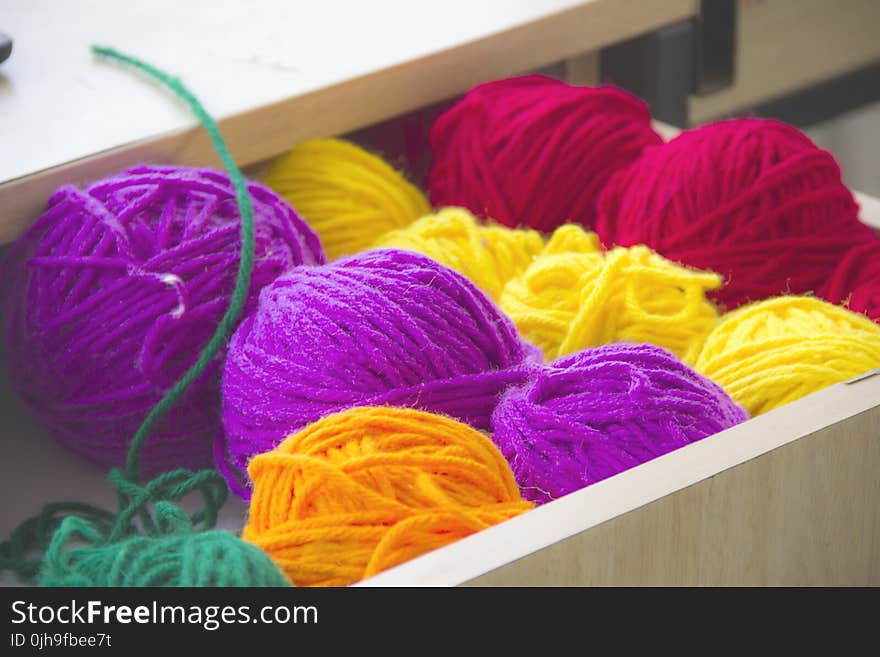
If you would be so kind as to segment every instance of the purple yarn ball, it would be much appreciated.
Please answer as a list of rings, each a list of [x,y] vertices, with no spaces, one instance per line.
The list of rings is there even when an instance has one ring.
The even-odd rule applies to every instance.
[[[226,175],[206,169],[141,166],[95,183],[83,191],[71,186],[62,187],[50,198],[47,211],[10,249],[0,267],[0,299],[10,379],[15,391],[58,441],[100,467],[123,466],[129,441],[149,411],[197,358],[228,307],[238,267],[240,248],[240,220],[234,189]],[[141,474],[147,476],[176,467],[201,467],[212,463],[214,442],[220,430],[219,357],[148,436],[141,458]],[[298,264],[322,264],[325,259],[318,237],[282,199],[260,184],[249,183],[255,214],[255,266],[245,313],[254,310],[258,290]]]
[[[318,267],[294,269],[262,291],[258,310],[240,325],[230,343],[223,374],[222,391],[226,445],[218,444],[217,461],[235,491],[246,497],[249,491],[240,484],[250,457],[272,449],[288,435],[330,413],[361,405],[405,406],[448,415],[480,429],[487,429],[492,411],[505,388],[523,383],[541,360],[538,350],[520,339],[511,321],[481,292],[460,274],[420,254],[397,250],[373,250]]]
[[[690,368],[668,352],[655,346],[618,343],[585,350],[552,362],[528,384],[507,391],[492,416],[493,440],[510,464],[524,498],[543,504],[747,420],[749,416],[716,384]]]

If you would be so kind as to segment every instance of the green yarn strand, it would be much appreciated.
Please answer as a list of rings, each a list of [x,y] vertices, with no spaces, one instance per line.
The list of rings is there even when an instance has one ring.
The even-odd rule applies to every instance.
[[[0,571],[10,570],[23,580],[30,581],[35,578],[42,564],[41,559],[30,559],[26,556],[31,549],[46,551],[54,534],[63,523],[66,517],[75,515],[87,520],[93,527],[109,531],[116,520],[116,515],[93,505],[74,502],[48,503],[38,515],[21,523],[0,547]]]
[[[129,443],[125,469],[111,469],[107,479],[118,493],[118,511],[114,513],[88,504],[65,502],[46,505],[40,514],[23,522],[0,547],[0,570],[10,570],[23,579],[44,586],[281,586],[290,585],[266,554],[231,533],[212,529],[229,492],[222,474],[214,470],[192,471],[180,468],[160,475],[143,485],[137,483],[140,453],[154,426],[204,372],[223,347],[242,312],[251,281],[254,257],[254,211],[244,176],[235,163],[212,117],[179,79],[137,59],[110,48],[93,46],[93,54],[128,65],[161,82],[187,104],[205,129],[234,186],[241,223],[241,249],[239,266],[230,303],[210,340],[191,367],[148,413]],[[191,494],[200,494],[202,503],[196,511],[187,514],[177,503]],[[30,558],[32,551],[42,552],[42,558]]]
[[[205,470],[195,473],[182,468],[160,475],[142,487],[130,482],[120,470],[110,471],[109,480],[121,494],[130,500],[122,507],[107,537],[108,543],[119,540],[130,532],[129,528],[136,514],[140,514],[142,528],[145,534],[155,536],[176,531],[177,527],[170,526],[168,522],[167,503],[179,501],[193,492],[200,492],[204,505],[191,515],[175,516],[186,520],[177,524],[187,528],[206,529],[213,527],[216,523],[218,512],[225,502],[228,492],[225,481],[220,474],[212,470]],[[156,522],[149,514],[144,512],[150,503],[165,505],[165,522]]]
[[[239,267],[234,290],[230,303],[214,334],[196,362],[164,396],[148,414],[132,439],[127,458],[126,472],[131,479],[137,478],[137,463],[141,449],[152,428],[165,414],[189,387],[205,370],[223,346],[239,318],[245,303],[253,271],[254,245],[253,207],[244,176],[234,161],[220,133],[217,125],[198,100],[183,84],[179,78],[170,75],[142,61],[108,47],[92,46],[92,52],[98,56],[121,62],[143,72],[162,83],[170,89],[188,105],[206,131],[229,176],[236,192],[236,199],[241,219],[241,251]]]

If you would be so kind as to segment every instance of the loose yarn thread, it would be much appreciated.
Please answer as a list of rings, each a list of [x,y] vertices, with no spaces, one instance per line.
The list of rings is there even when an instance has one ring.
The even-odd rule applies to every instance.
[[[417,410],[386,407],[360,407],[325,417],[250,461],[249,471],[254,487],[248,522],[241,535],[268,553],[296,586],[345,586],[525,512],[534,506],[521,498],[507,463],[489,439],[463,423]]]
[[[467,209],[451,207],[420,218],[408,227],[392,231],[379,238],[374,244],[375,248],[405,249],[421,253],[455,270],[467,277],[494,300],[498,299],[504,286],[508,281],[521,273],[542,250],[544,242],[540,234],[532,230],[511,229],[496,225],[480,225]]]
[[[783,296],[752,304],[726,314],[707,338],[695,365],[696,369],[719,384],[754,417],[834,384],[847,380],[880,366],[880,327],[864,316],[811,297]]]
[[[225,439],[217,442],[217,461],[236,493],[248,497],[247,483],[240,480],[250,457],[274,448],[284,437],[329,414],[355,406],[376,405],[408,406],[448,415],[479,428],[486,428],[499,395],[507,386],[524,381],[540,358],[536,349],[522,342],[511,322],[473,284],[458,273],[420,254],[399,250],[372,250],[320,267],[299,267],[280,277],[261,292],[258,311],[243,321],[231,340],[224,367],[222,386]]]
[[[839,168],[832,154],[818,148],[799,130],[774,120],[746,118],[722,121],[686,131],[665,144],[645,150],[634,164],[611,178],[598,203],[596,230],[605,246],[645,244],[667,258],[696,268],[717,271],[726,283],[712,295],[727,309],[780,294],[800,294],[815,291],[850,247],[862,243],[872,232],[857,219],[858,207],[849,189],[842,182]]]
[[[274,161],[265,178],[266,184],[285,198],[320,236],[328,257],[332,260],[364,250],[377,238],[390,230],[407,226],[419,217],[430,213],[430,207],[422,192],[382,159],[347,141],[338,139],[317,139],[301,142],[288,153]]]
[[[530,75],[485,83],[472,89],[457,103],[437,119],[429,134],[433,159],[426,183],[433,206],[464,206],[476,215],[510,227],[527,226],[546,233],[569,221],[592,227],[598,196],[613,173],[629,165],[645,148],[662,142],[651,126],[651,118],[646,103],[619,89],[607,86],[593,88],[575,86],[540,75]]]
[[[492,438],[510,464],[524,497],[541,505],[688,444],[714,434],[748,419],[744,410],[735,404],[719,386],[702,376],[663,349],[649,345],[612,344],[579,352],[550,363],[528,384],[507,391],[492,416]]]
[[[608,253],[602,253],[595,235],[571,224],[556,229],[543,251],[520,276],[508,282],[500,298],[499,305],[513,321],[523,337],[541,348],[547,361],[587,348],[613,342],[649,343],[664,347],[689,363],[696,359],[703,340],[718,320],[717,310],[706,297],[707,292],[720,288],[720,276],[683,267],[669,261],[644,246],[611,249]]]

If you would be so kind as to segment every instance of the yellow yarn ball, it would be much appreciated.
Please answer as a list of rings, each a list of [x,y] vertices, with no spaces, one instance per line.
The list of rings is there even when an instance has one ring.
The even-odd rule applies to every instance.
[[[544,256],[568,254],[572,255],[597,254],[601,255],[603,251],[598,237],[595,232],[586,231],[577,224],[565,224],[555,229],[540,255]]]
[[[727,313],[707,338],[695,366],[697,370],[714,380],[754,417],[838,382],[844,381],[880,366],[880,326],[861,315],[811,297],[783,296],[755,303]]]
[[[289,202],[319,235],[330,260],[367,249],[378,236],[390,230],[406,226],[419,217],[430,212],[430,205],[422,193],[384,160],[347,141],[336,139],[318,139],[302,142],[291,151],[273,162],[265,178],[265,183]]]
[[[506,282],[521,273],[541,251],[544,245],[541,235],[533,230],[512,229],[496,225],[481,225],[470,212],[462,208],[450,207],[441,210],[435,214],[422,217],[408,227],[390,232],[378,239],[373,246],[377,248],[397,248],[419,252],[464,275],[496,301]]]
[[[704,294],[721,286],[721,277],[713,273],[689,269],[671,262],[644,246],[617,247],[603,255],[597,237],[574,225],[566,225],[556,230],[544,250],[521,275],[508,283],[500,296],[500,306],[512,319],[523,336],[541,348],[548,361],[590,347],[615,342],[649,343],[665,348],[691,364],[697,358],[703,340],[718,320],[717,310]]]

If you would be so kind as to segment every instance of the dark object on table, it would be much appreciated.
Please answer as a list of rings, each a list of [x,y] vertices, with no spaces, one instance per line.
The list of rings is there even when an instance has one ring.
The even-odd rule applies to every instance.
[[[8,36],[0,32],[0,63],[6,60],[11,55],[13,43],[11,37]]]

